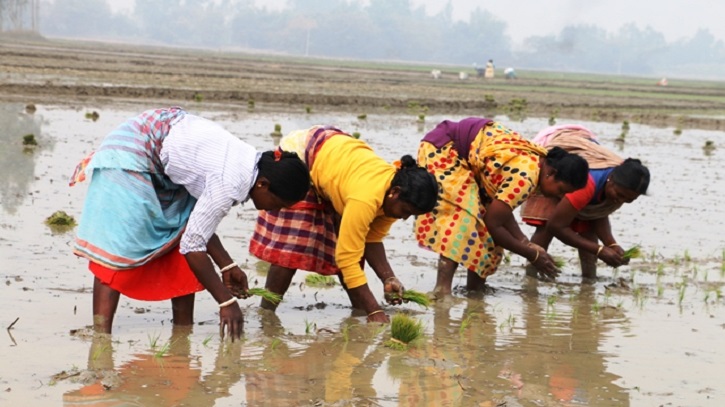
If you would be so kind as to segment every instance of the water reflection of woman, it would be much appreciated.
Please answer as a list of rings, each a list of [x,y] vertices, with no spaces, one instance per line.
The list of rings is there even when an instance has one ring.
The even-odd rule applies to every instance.
[[[156,354],[157,350],[132,355],[131,360],[116,368],[113,361],[114,343],[107,334],[95,334],[89,353],[88,370],[79,377],[87,379],[87,384],[79,389],[67,392],[63,396],[63,407],[100,407],[121,405],[126,406],[171,406],[182,405],[207,406],[214,405],[215,400],[230,395],[229,389],[240,380],[240,371],[235,368],[241,355],[242,343],[220,343],[214,367],[204,376],[196,358],[191,356],[190,327],[176,326],[167,342],[158,344],[159,348],[168,344],[167,350],[161,355]]]
[[[629,158],[624,160],[598,143],[595,135],[589,130],[579,125],[563,125],[546,128],[537,135],[534,141],[549,148],[557,147],[582,156],[587,160],[590,170],[586,186],[559,199],[537,195],[529,199],[521,208],[521,215],[525,223],[537,227],[530,241],[544,248],[548,248],[554,236],[565,244],[578,249],[581,266],[582,276],[587,279],[595,279],[597,274],[597,258],[614,268],[629,262],[623,256],[624,250],[617,242],[612,233],[609,216],[625,203],[631,203],[641,195],[646,193],[650,180],[649,170],[637,159]],[[535,276],[537,272],[528,266],[527,274]]]
[[[440,255],[435,293],[443,296],[451,294],[453,276],[458,266],[462,265],[468,270],[467,289],[472,290],[484,290],[487,277],[495,273],[506,249],[529,259],[541,273],[555,277],[558,271],[551,256],[539,247],[530,243],[519,227],[513,215],[514,209],[531,196],[537,188],[545,196],[560,197],[585,185],[588,167],[582,158],[558,148],[549,151],[524,139],[517,133],[492,120],[480,118],[468,118],[458,122],[444,121],[422,139],[418,153],[418,162],[434,173],[441,187],[437,205],[433,211],[417,218],[415,227],[417,239],[420,245],[434,251]]]
[[[247,295],[247,277],[228,254],[215,232],[217,227],[233,206],[251,199],[257,209],[277,209],[291,205],[303,198],[309,188],[309,172],[303,162],[293,153],[257,152],[254,148],[211,121],[189,114],[179,108],[148,110],[124,122],[104,138],[98,150],[82,161],[72,179],[71,184],[84,180],[87,172],[91,178],[74,246],[74,253],[89,260],[89,268],[94,275],[93,294],[94,328],[100,332],[110,333],[120,294],[136,299],[151,301],[171,299],[174,325],[189,325],[193,323],[194,294],[206,288],[219,304],[221,334],[228,332],[234,340],[242,334],[243,316],[235,297]],[[212,259],[222,271],[222,279],[217,276]]]
[[[562,295],[560,302],[551,304],[536,294],[540,283],[535,279],[526,279],[521,324],[526,332],[512,337],[513,343],[508,347],[517,351],[507,353],[505,369],[501,372],[501,376],[516,377],[518,387],[517,396],[523,401],[528,400],[565,406],[578,406],[582,405],[599,406],[609,405],[629,406],[629,394],[615,383],[621,378],[607,371],[607,355],[600,347],[608,327],[615,326],[612,321],[622,320],[621,310],[607,305],[597,307],[597,293],[592,285],[580,286],[579,291]],[[570,303],[564,303],[568,297]]]
[[[438,186],[433,176],[417,164],[411,156],[402,156],[399,169],[382,159],[365,143],[335,128],[316,126],[309,129],[292,132],[281,140],[280,147],[304,157],[309,168],[313,186],[304,201],[290,208],[277,211],[261,211],[250,246],[250,252],[257,257],[271,263],[264,288],[281,295],[286,292],[297,269],[339,276],[354,308],[364,310],[370,322],[388,322],[388,318],[370,290],[362,265],[367,262],[383,284],[386,302],[400,305],[403,286],[387,260],[383,239],[395,221],[430,211],[435,203]],[[275,310],[276,305],[263,300],[262,307]]]

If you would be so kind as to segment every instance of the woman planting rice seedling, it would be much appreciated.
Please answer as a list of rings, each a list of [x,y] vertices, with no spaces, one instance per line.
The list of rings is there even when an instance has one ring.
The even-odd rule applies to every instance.
[[[572,153],[579,154],[587,160],[590,169],[587,183],[584,188],[569,194],[559,200],[537,195],[533,197],[522,207],[521,216],[525,222],[536,227],[530,241],[546,249],[554,237],[567,244],[578,249],[581,265],[582,276],[586,279],[595,279],[597,275],[597,259],[600,259],[610,266],[617,267],[628,263],[633,253],[626,255],[625,251],[616,241],[612,233],[609,216],[624,204],[633,202],[641,195],[646,194],[650,179],[650,172],[638,159],[630,158],[624,160],[598,143],[595,135],[589,130],[579,125],[564,125],[545,128],[533,140],[549,148],[562,148]],[[527,266],[527,274],[535,276],[535,270]]]
[[[98,149],[79,164],[70,185],[91,178],[74,246],[74,253],[89,260],[89,268],[94,275],[93,294],[94,327],[97,331],[110,333],[121,293],[135,299],[152,301],[171,299],[174,325],[189,325],[193,323],[194,293],[206,288],[219,305],[221,335],[228,333],[234,340],[242,334],[243,316],[235,298],[249,296],[246,275],[230,257],[214,231],[233,206],[251,200],[257,209],[277,209],[290,206],[304,197],[309,188],[309,172],[303,162],[293,153],[259,152],[213,122],[187,113],[179,108],[148,110],[126,121],[106,136]],[[218,265],[223,278],[217,276],[212,261]]]

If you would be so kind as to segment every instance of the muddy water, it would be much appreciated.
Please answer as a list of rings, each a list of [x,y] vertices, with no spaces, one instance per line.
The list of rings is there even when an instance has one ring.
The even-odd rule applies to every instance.
[[[76,162],[97,145],[102,136],[122,120],[149,106],[130,105],[61,107],[41,105],[33,115],[25,114],[23,105],[10,104],[0,108],[0,268],[4,282],[0,287],[0,321],[5,328],[17,321],[0,339],[0,406],[178,406],[314,406],[576,406],[721,406],[725,400],[721,380],[725,358],[721,343],[725,329],[723,209],[718,200],[725,192],[723,161],[725,146],[706,152],[702,147],[707,140],[725,144],[719,132],[688,130],[678,137],[669,130],[633,125],[623,146],[613,141],[621,132],[619,124],[583,123],[601,135],[602,143],[626,156],[641,157],[654,175],[649,195],[621,209],[611,218],[616,237],[623,246],[641,244],[646,257],[616,271],[601,265],[599,283],[580,285],[575,252],[557,243],[553,252],[568,261],[558,283],[540,282],[524,277],[522,259],[514,255],[489,282],[497,291],[485,297],[467,295],[459,289],[452,300],[425,310],[413,304],[386,308],[388,313],[406,312],[424,322],[425,336],[418,346],[404,353],[383,346],[390,334],[386,327],[366,325],[363,317],[352,312],[341,289],[308,287],[300,271],[276,315],[258,311],[255,300],[243,300],[246,316],[244,341],[232,343],[218,339],[216,305],[207,293],[197,294],[196,324],[191,330],[172,330],[170,304],[121,300],[112,337],[93,337],[84,328],[91,320],[91,278],[83,262],[70,255],[71,234],[53,233],[42,222],[58,209],[79,217],[86,186],[67,187],[67,180]],[[271,148],[274,123],[281,123],[283,132],[319,123],[331,123],[351,132],[356,131],[389,161],[414,150],[423,132],[445,117],[430,116],[421,128],[411,116],[369,116],[365,121],[349,115],[254,112],[215,106],[189,110],[213,119],[258,148]],[[392,265],[408,288],[428,291],[435,285],[435,256],[416,247],[410,221],[396,223],[386,244]],[[250,206],[232,210],[219,233],[235,260],[246,265],[252,285],[264,285],[264,274],[246,250],[256,213]],[[532,118],[520,122],[501,117],[500,121],[532,137],[547,121]],[[23,153],[22,136],[35,133],[40,146]],[[101,115],[95,123],[84,116],[95,109]],[[382,285],[372,280],[373,291],[381,298]],[[463,284],[466,277],[461,273],[454,283]]]

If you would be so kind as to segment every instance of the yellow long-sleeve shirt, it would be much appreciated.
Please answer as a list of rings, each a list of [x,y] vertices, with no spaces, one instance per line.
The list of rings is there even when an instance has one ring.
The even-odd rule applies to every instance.
[[[347,136],[335,136],[327,140],[320,149],[315,159],[311,172],[312,183],[320,194],[331,201],[336,211],[342,217],[335,254],[337,266],[341,269],[347,288],[355,288],[367,283],[366,276],[359,263],[363,256],[366,242],[381,242],[396,219],[385,216],[382,209],[383,200],[395,173],[395,167],[378,156],[373,151],[366,143]]]

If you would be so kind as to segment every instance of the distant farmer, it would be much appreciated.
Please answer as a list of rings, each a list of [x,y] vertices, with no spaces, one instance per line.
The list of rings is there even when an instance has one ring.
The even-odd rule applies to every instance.
[[[226,332],[234,339],[240,337],[244,318],[236,300],[247,295],[248,286],[246,274],[232,260],[215,233],[216,228],[232,207],[250,200],[257,209],[277,209],[290,206],[303,198],[309,189],[309,173],[304,163],[294,153],[260,152],[211,121],[187,113],[179,107],[146,111],[126,121],[106,136],[98,149],[79,164],[71,180],[71,186],[90,176],[90,182],[73,250],[75,254],[89,260],[89,269],[94,274],[93,293],[94,326],[97,331],[111,333],[113,320],[121,294],[140,300],[154,301],[171,299],[174,325],[192,325],[195,293],[204,289],[209,291],[219,305],[221,336]],[[222,279],[217,275],[212,260],[220,269]]]
[[[474,117],[455,122],[444,120],[421,140],[417,160],[434,174],[440,186],[437,204],[433,211],[416,218],[415,231],[418,244],[439,254],[437,282],[434,291],[437,296],[450,295],[454,273],[460,264],[468,270],[467,286],[468,290],[484,290],[487,276],[494,274],[503,256],[504,248],[530,260],[540,273],[553,277],[559,272],[549,254],[539,246],[530,243],[519,227],[513,215],[513,210],[538,190],[546,196],[560,197],[586,185],[588,167],[585,159],[558,148],[549,151],[524,139],[517,133],[492,120]]]
[[[617,267],[628,262],[623,256],[624,250],[616,241],[612,234],[609,215],[621,207],[625,203],[630,203],[646,192],[650,181],[649,170],[637,159],[629,158],[624,160],[598,143],[594,134],[586,128],[578,125],[563,125],[545,128],[533,140],[550,149],[559,148],[584,157],[589,165],[589,174],[586,186],[559,199],[537,195],[529,199],[521,209],[521,216],[526,223],[537,227],[530,241],[546,249],[554,237],[568,245],[578,249],[583,278],[594,279],[597,274],[597,259],[601,259],[610,266]],[[535,277],[536,271],[528,266],[526,273]]]
[[[384,286],[384,297],[389,304],[400,304],[404,288],[387,260],[383,239],[395,221],[428,212],[435,206],[438,187],[433,175],[417,165],[410,155],[403,156],[398,166],[388,163],[377,155],[365,142],[356,139],[336,128],[316,126],[309,129],[295,131],[284,137],[280,144],[285,150],[297,152],[309,166],[313,186],[304,201],[286,209],[271,211],[260,211],[256,228],[250,246],[250,252],[257,257],[271,263],[264,288],[281,295],[285,294],[297,269],[312,271],[326,275],[338,275],[354,308],[366,311],[368,322],[389,322],[388,318],[369,288],[363,267],[364,261],[369,264]],[[274,310],[276,305],[262,299],[261,307]]]
[[[505,67],[504,74],[506,79],[515,79],[517,78],[515,70],[513,67],[507,67],[506,69]]]
[[[484,77],[488,79],[490,79],[494,78],[495,73],[495,69],[494,64],[492,59],[489,59],[487,63],[486,62]]]

